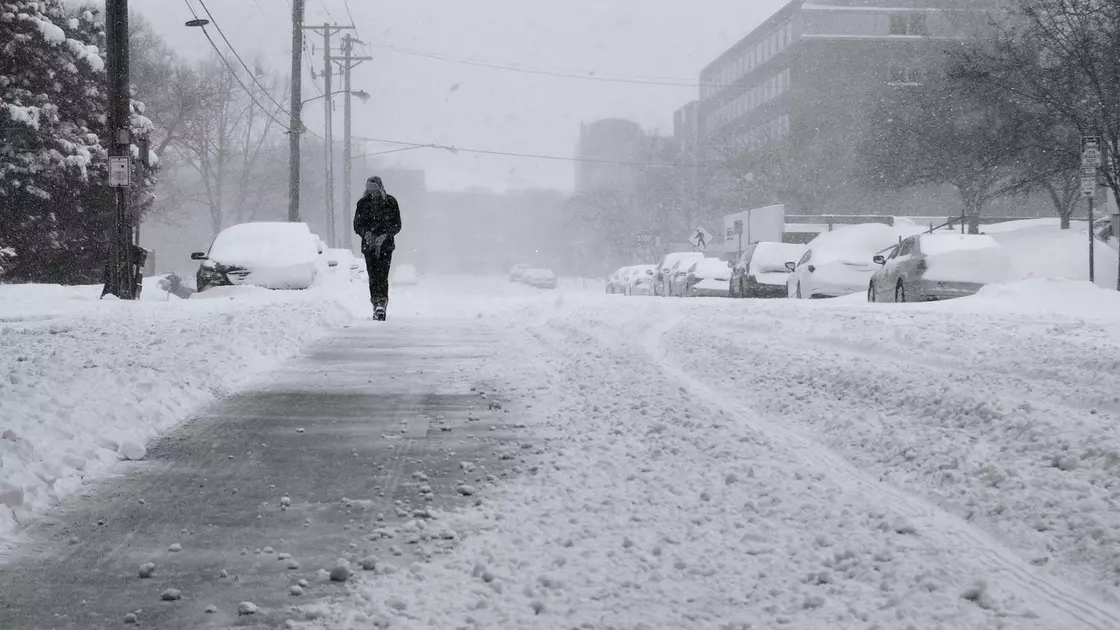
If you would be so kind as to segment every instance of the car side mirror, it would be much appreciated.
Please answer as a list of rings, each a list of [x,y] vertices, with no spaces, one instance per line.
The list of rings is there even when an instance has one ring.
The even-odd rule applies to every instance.
[[[328,261],[328,266],[331,267],[336,267],[339,265],[338,261],[334,260],[330,260],[332,261]]]
[[[880,265],[885,265],[886,262],[886,258],[882,255],[875,255],[873,258],[873,262],[874,262]]]
[[[653,270],[647,270],[646,273],[651,276],[654,274]]]
[[[787,262],[786,261],[785,266],[789,271],[795,271],[796,269],[797,264],[794,262]]]
[[[728,268],[734,268],[735,265],[730,261],[726,261],[728,262],[726,263]]]
[[[196,261],[200,261],[207,260],[207,256],[205,252],[193,252],[191,255],[191,259]]]

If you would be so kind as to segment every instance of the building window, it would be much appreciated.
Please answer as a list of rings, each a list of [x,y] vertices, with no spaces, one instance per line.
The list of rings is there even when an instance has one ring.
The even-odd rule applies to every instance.
[[[895,36],[924,36],[928,35],[927,23],[926,20],[927,16],[923,13],[916,13],[912,14],[896,14],[891,16],[890,21],[890,35]]]

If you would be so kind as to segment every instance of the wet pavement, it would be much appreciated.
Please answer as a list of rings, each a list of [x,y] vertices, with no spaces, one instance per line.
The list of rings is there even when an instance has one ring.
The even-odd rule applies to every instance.
[[[438,520],[428,520],[425,508],[448,508],[478,499],[463,482],[479,490],[516,470],[514,453],[526,443],[499,400],[502,384],[479,381],[499,339],[485,326],[449,326],[445,323],[399,325],[359,323],[317,344],[246,392],[213,405],[176,432],[151,445],[145,461],[122,466],[120,474],[94,486],[29,527],[24,544],[0,568],[0,629],[124,628],[126,613],[135,613],[139,626],[169,629],[284,626],[287,620],[304,620],[302,607],[318,598],[340,594],[347,585],[329,580],[320,572],[349,557],[354,573],[362,573],[360,560],[374,554],[378,572],[405,566],[410,559],[454,544],[454,533],[440,530]],[[259,613],[240,616],[237,605],[246,600],[258,605]],[[138,577],[141,564],[155,563],[151,578]],[[161,601],[165,589],[179,589],[178,601]],[[301,578],[309,583],[302,596],[290,593]]]

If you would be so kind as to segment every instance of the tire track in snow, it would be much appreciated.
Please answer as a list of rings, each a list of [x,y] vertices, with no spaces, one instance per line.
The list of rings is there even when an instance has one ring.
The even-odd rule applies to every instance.
[[[747,406],[691,376],[668,356],[662,343],[663,337],[685,320],[678,316],[650,328],[645,339],[646,352],[662,371],[706,404],[720,408],[777,444],[789,448],[808,467],[855,491],[878,497],[895,511],[909,518],[923,536],[942,539],[947,547],[961,550],[989,569],[990,574],[1003,580],[1026,601],[1035,602],[1037,614],[1056,628],[1071,628],[1071,622],[1076,621],[1078,628],[1105,630],[1120,628],[1120,610],[1093,597],[1066,582],[1037,569],[993,538],[964,521],[917,497],[910,495],[882,482],[851,464],[832,450],[796,430],[777,422],[768,422]]]

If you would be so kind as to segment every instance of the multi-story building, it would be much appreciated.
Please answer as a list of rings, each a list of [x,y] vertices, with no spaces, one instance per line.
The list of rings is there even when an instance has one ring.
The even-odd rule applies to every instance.
[[[943,49],[946,41],[964,36],[979,3],[953,0],[793,0],[702,70],[698,121],[700,140],[710,161],[732,153],[784,142],[784,156],[793,167],[785,198],[762,201],[784,202],[796,213],[914,214],[949,215],[959,204],[951,190],[940,189],[868,195],[859,189],[849,171],[858,145],[871,120],[870,97],[879,94],[883,84],[903,86],[921,82],[934,54]]]
[[[581,125],[580,137],[575,156],[583,161],[576,162],[576,193],[631,190],[638,182],[639,170],[625,163],[641,161],[645,138],[642,128],[637,123],[622,119],[606,119]]]

